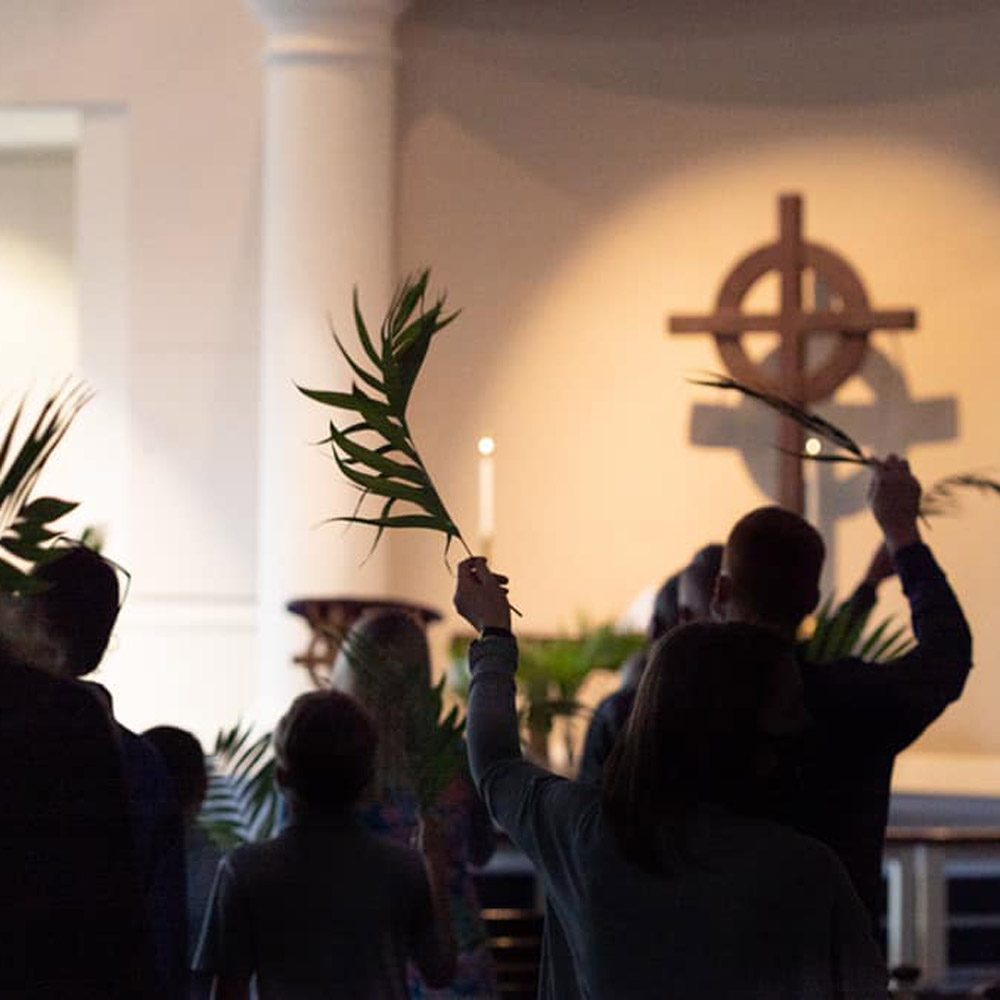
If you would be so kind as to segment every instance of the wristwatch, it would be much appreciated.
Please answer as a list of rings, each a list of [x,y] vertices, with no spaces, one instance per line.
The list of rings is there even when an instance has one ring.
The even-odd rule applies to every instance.
[[[479,639],[485,639],[490,637],[513,638],[513,633],[508,629],[495,626],[487,626],[482,629]]]

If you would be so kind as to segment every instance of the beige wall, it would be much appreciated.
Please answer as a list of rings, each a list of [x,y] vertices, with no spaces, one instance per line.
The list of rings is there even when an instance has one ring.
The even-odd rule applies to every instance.
[[[108,496],[80,512],[81,519],[109,520],[108,553],[132,569],[135,584],[119,629],[119,644],[102,669],[124,722],[140,728],[164,720],[185,722],[206,737],[246,708],[253,696],[258,302],[260,70],[261,30],[239,0],[219,3],[35,0],[0,4],[0,107],[11,109],[66,107],[82,112],[77,237],[88,250],[81,260],[82,368],[100,390],[78,428],[98,467],[106,465],[125,498],[115,506]],[[121,246],[110,246],[102,229],[121,224]],[[95,499],[94,492],[84,476],[77,496]]]
[[[10,151],[0,151],[0,346],[7,361],[0,377],[0,400],[23,393],[27,385],[75,367],[77,335],[73,247],[73,160],[67,152]]]
[[[708,342],[664,338],[665,315],[707,309],[730,262],[773,233],[776,194],[787,189],[805,193],[807,233],[842,251],[862,271],[876,304],[917,306],[922,326],[916,335],[876,337],[876,347],[903,372],[914,399],[958,399],[958,439],[912,447],[910,455],[923,478],[993,463],[999,450],[993,383],[1000,246],[1000,72],[993,53],[1000,17],[990,2],[849,4],[802,14],[802,4],[530,2],[476,3],[416,2],[401,26],[399,270],[429,264],[465,314],[436,344],[414,401],[414,428],[459,522],[475,536],[475,440],[487,431],[497,437],[497,561],[511,573],[526,630],[545,631],[620,614],[642,588],[657,581],[763,497],[738,454],[688,445],[692,404],[726,402],[684,385],[686,373],[718,365]],[[67,104],[120,116],[127,176],[127,292],[128,548],[120,554],[136,573],[134,612],[114,674],[127,720],[140,726],[169,717],[209,732],[252,700],[260,88],[260,30],[241,0],[139,4],[118,0],[33,0],[0,4],[0,105]],[[978,666],[966,698],[922,742],[911,785],[934,771],[936,788],[960,783],[950,753],[977,755],[980,785],[1000,780],[996,711],[1000,682],[992,667],[1000,642],[991,604],[997,574],[993,552],[1000,509],[972,498],[961,518],[938,524],[932,542],[964,599],[976,633]],[[447,607],[450,585],[436,539],[414,536],[390,541],[397,592]],[[863,514],[850,515],[837,527],[838,585],[844,591],[860,571],[877,534]],[[872,447],[898,447],[913,434],[897,410],[881,408]],[[890,390],[884,363],[870,372],[876,394]],[[870,390],[850,386],[844,398],[863,402]]]
[[[596,4],[468,4],[444,1],[421,7],[404,29],[399,233],[403,269],[430,262],[464,315],[435,347],[414,404],[414,425],[460,521],[475,534],[475,438],[488,431],[497,438],[497,562],[510,574],[527,630],[570,628],[578,617],[615,618],[645,585],[659,581],[706,540],[721,538],[736,516],[765,500],[737,454],[687,443],[693,403],[730,403],[684,384],[685,374],[719,365],[705,338],[664,338],[667,313],[707,311],[730,263],[775,232],[775,196],[788,190],[805,193],[807,234],[840,250],[860,269],[875,303],[919,308],[918,334],[875,337],[875,345],[904,375],[914,400],[958,397],[958,439],[917,445],[909,453],[923,479],[996,462],[1000,440],[994,397],[999,345],[991,326],[1000,302],[1000,73],[992,47],[1000,17],[988,4],[891,4],[803,15],[801,5],[691,4]],[[926,752],[1000,753],[997,719],[1000,679],[993,669],[1000,637],[990,603],[997,584],[994,551],[1000,512],[994,501],[970,499],[961,518],[937,524],[932,543],[963,597],[976,634],[977,669],[964,700],[919,745]],[[401,591],[446,605],[450,581],[439,567],[436,541],[401,538],[392,543]],[[856,580],[877,537],[869,516],[859,513],[840,521],[835,541],[841,592]],[[883,405],[869,444],[881,450],[901,447],[920,430]],[[876,394],[890,390],[884,364],[869,370]],[[843,399],[863,402],[872,390],[849,386]]]

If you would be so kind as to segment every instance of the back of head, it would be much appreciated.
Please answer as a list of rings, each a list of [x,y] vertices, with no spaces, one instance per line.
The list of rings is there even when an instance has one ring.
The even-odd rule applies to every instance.
[[[295,806],[319,812],[340,812],[353,807],[372,780],[378,736],[373,722],[355,699],[339,691],[316,691],[299,696],[278,723],[273,738],[279,782],[291,796]]]
[[[369,710],[377,713],[380,707],[375,701],[399,704],[415,686],[426,687],[431,681],[430,651],[423,628],[407,613],[394,611],[381,611],[361,618],[350,630],[335,668],[335,685],[348,690],[362,701]]]
[[[142,735],[157,749],[165,765],[182,812],[186,816],[194,818],[204,799],[207,789],[207,772],[203,748],[197,738],[190,732],[173,726],[158,726],[145,731]]]
[[[721,544],[715,543],[706,546],[698,551],[681,574],[678,592],[678,614],[680,622],[708,621],[711,617],[711,606],[716,581],[722,565],[723,548]]]
[[[717,803],[747,815],[761,811],[771,775],[762,764],[773,759],[772,748],[797,730],[804,719],[798,673],[791,645],[772,631],[740,623],[697,623],[678,627],[653,647],[627,724],[604,768],[604,799],[625,855],[644,866],[656,868],[661,832],[701,803]]]
[[[410,785],[411,780],[405,739],[415,718],[414,710],[423,703],[431,682],[430,652],[424,629],[410,615],[400,611],[380,611],[361,618],[351,629],[339,654],[333,672],[333,686],[356,697],[373,720],[379,735],[375,794],[380,797],[387,788]]]
[[[724,547],[721,543],[710,543],[697,551],[689,564],[689,568],[693,568],[711,578],[716,577],[721,569]]]
[[[825,546],[819,533],[801,517],[780,507],[770,506],[757,509],[744,516],[733,528],[725,546],[722,572],[729,582],[727,618],[753,622],[788,632],[795,630],[805,616],[814,609],[819,599],[819,579],[825,555]]]
[[[35,574],[48,588],[26,600],[37,609],[39,618],[50,631],[53,639],[65,650],[65,669],[74,676],[84,676],[97,668],[106,650],[119,610],[119,586],[113,567],[97,553],[83,546],[74,546],[54,561],[39,567]]]
[[[650,643],[654,642],[679,624],[679,588],[681,573],[675,573],[667,579],[655,595],[653,611],[647,627],[647,638]]]

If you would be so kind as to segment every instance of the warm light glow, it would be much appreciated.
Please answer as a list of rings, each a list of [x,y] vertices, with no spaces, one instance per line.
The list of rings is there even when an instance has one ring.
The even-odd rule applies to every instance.
[[[495,450],[495,442],[493,438],[485,435],[484,437],[480,438],[477,446],[479,454],[485,457],[493,454]]]
[[[822,443],[818,438],[810,437],[805,441],[805,450],[808,455],[812,456],[816,456],[820,454],[822,450]]]

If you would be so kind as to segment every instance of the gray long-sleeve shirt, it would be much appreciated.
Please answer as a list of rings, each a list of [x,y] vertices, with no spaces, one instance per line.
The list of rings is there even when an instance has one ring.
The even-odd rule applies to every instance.
[[[697,849],[697,862],[680,863],[667,874],[651,875],[623,858],[603,809],[598,787],[563,779],[522,759],[515,705],[516,642],[512,638],[488,637],[472,645],[468,726],[469,756],[473,776],[495,820],[534,863],[544,883],[547,900],[546,944],[539,993],[544,1000],[627,1000],[698,997],[815,1000],[838,997],[866,998],[885,997],[885,972],[863,908],[839,862],[826,847],[787,828],[708,807],[690,816],[684,832]]]

